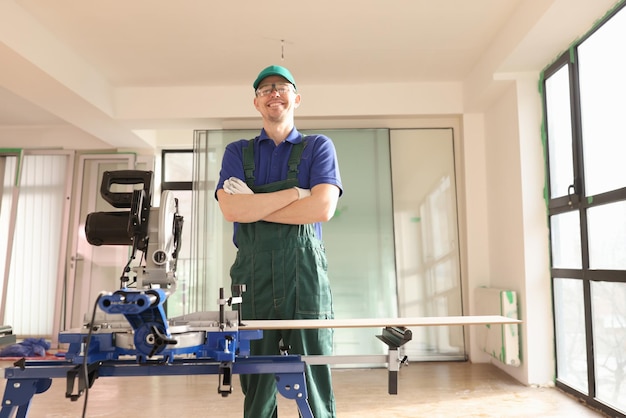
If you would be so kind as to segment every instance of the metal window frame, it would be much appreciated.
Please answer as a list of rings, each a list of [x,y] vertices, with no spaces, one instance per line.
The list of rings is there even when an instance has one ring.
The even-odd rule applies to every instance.
[[[589,266],[589,248],[587,222],[587,212],[590,207],[596,207],[603,204],[626,201],[626,187],[593,196],[586,196],[584,176],[582,125],[579,72],[578,47],[614,16],[626,7],[626,2],[622,2],[609,11],[595,27],[577,41],[542,72],[541,80],[543,107],[543,117],[545,141],[547,205],[549,225],[551,230],[550,218],[555,215],[576,210],[580,216],[582,268],[578,269],[551,268],[551,279],[553,287],[555,278],[583,280],[583,294],[585,323],[587,366],[587,395],[558,380],[558,363],[555,364],[556,386],[582,400],[593,407],[613,415],[622,413],[596,398],[596,376],[594,352],[591,289],[591,282],[596,281],[620,283],[626,283],[626,275],[624,270],[591,270]],[[545,89],[547,80],[565,65],[568,67],[570,86],[570,100],[572,128],[573,177],[574,194],[551,198],[550,182],[547,109]],[[556,314],[554,310],[556,299],[553,292],[553,321],[555,344],[555,359],[557,352]]]

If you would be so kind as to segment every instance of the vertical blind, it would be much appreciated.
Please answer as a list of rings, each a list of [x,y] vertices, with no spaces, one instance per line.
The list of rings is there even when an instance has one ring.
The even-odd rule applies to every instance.
[[[17,208],[14,218],[7,223],[2,222],[3,236],[6,228],[14,226],[14,239],[6,244],[12,248],[10,263],[4,267],[7,274],[5,314],[2,323],[13,327],[13,332],[21,336],[50,336],[52,332],[57,284],[57,274],[60,261],[59,256],[63,240],[63,221],[66,202],[66,192],[68,155],[35,155],[26,153],[23,158],[20,178],[16,185],[19,189]],[[5,179],[12,176],[11,172],[14,168],[7,164],[5,171]],[[4,217],[5,209],[4,205],[2,211]]]

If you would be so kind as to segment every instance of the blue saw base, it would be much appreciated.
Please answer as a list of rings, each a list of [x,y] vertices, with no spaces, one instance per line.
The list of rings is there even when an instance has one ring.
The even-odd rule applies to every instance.
[[[239,374],[275,374],[278,392],[284,397],[296,401],[300,414],[304,418],[314,418],[308,403],[305,376],[305,363],[299,355],[278,355],[276,356],[260,356],[238,357],[232,362],[218,362],[212,359],[174,359],[168,363],[160,361],[148,361],[140,363],[134,360],[111,360],[95,362],[85,366],[75,364],[70,360],[19,360],[14,366],[5,369],[6,386],[0,411],[0,418],[26,418],[34,395],[48,391],[54,378],[67,378],[66,398],[77,400],[83,392],[91,387],[97,378],[104,377],[157,376],[194,375],[220,375],[220,382],[217,393],[226,396],[232,389],[231,383],[232,375]]]

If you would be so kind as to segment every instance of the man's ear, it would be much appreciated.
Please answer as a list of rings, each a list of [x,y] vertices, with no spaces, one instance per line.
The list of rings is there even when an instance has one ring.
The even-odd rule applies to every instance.
[[[298,108],[301,102],[301,96],[300,94],[296,94],[296,96],[294,100],[295,108]]]

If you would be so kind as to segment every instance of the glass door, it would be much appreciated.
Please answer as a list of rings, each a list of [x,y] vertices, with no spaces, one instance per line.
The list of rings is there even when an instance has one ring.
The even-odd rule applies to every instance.
[[[67,259],[67,281],[65,285],[65,313],[60,330],[82,327],[86,314],[91,314],[96,298],[101,291],[113,291],[119,288],[122,271],[128,260],[130,248],[123,246],[92,246],[87,242],[84,231],[86,218],[89,213],[100,211],[114,211],[115,209],[100,196],[100,187],[104,171],[135,169],[136,158],[134,154],[88,154],[79,156],[77,165],[71,228],[70,233],[71,240],[70,249]]]

